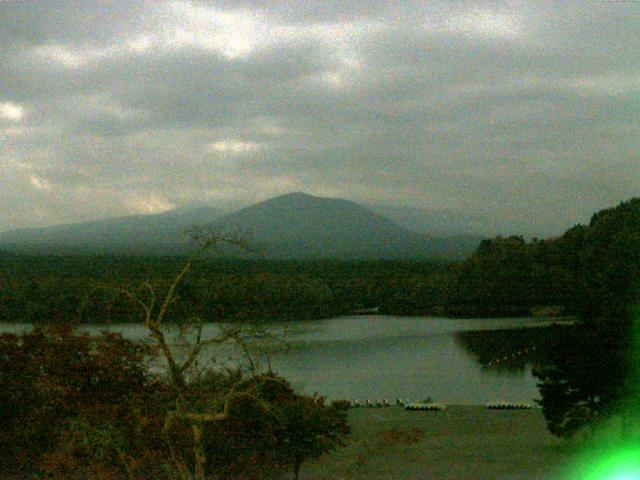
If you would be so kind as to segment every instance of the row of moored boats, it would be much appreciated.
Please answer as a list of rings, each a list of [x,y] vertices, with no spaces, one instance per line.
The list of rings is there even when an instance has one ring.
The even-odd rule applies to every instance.
[[[421,401],[407,401],[397,398],[394,405],[402,407],[407,410],[426,411],[441,411],[446,410],[447,405],[443,403],[433,402],[430,396],[426,399]],[[528,403],[499,401],[490,402],[485,405],[486,409],[497,410],[522,410],[531,409],[532,405]],[[393,406],[386,398],[379,400],[366,400],[363,404],[356,400],[348,401],[350,408],[356,408],[362,407],[371,408],[383,408]]]

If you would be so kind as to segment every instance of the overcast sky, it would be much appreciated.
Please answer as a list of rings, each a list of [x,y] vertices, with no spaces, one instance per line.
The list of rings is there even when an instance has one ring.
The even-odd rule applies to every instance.
[[[490,219],[497,232],[511,229],[547,235],[588,220],[591,212],[640,194],[640,1],[448,1],[235,1],[231,2],[0,1],[0,229],[61,223],[133,213],[157,212],[190,204],[238,205],[293,191],[348,198],[354,201],[453,210]]]

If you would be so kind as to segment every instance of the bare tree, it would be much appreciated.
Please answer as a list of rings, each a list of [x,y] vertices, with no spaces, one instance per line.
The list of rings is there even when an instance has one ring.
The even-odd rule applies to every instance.
[[[250,332],[238,325],[232,325],[215,334],[204,336],[202,320],[195,317],[190,318],[188,324],[194,331],[194,341],[188,345],[188,351],[184,359],[179,359],[167,337],[164,321],[170,306],[178,300],[176,290],[192,268],[193,262],[221,243],[233,245],[245,251],[252,251],[248,242],[240,238],[209,233],[196,228],[190,232],[191,237],[200,246],[189,258],[174,278],[165,293],[159,296],[150,282],[145,282],[140,294],[122,287],[117,290],[140,307],[143,315],[143,324],[158,347],[168,367],[171,383],[175,390],[175,408],[167,415],[163,430],[170,452],[171,463],[179,480],[204,480],[206,456],[202,440],[204,423],[221,421],[228,418],[231,403],[239,395],[248,395],[237,391],[240,382],[233,385],[225,394],[219,411],[208,413],[190,411],[188,404],[185,400],[188,383],[187,373],[196,363],[203,350],[212,346],[232,342],[239,344],[249,361],[253,375],[255,375],[255,365],[245,341]],[[191,428],[194,452],[193,469],[189,468],[188,462],[178,457],[169,433],[172,427],[179,420],[188,422]],[[255,401],[261,401],[256,396]]]

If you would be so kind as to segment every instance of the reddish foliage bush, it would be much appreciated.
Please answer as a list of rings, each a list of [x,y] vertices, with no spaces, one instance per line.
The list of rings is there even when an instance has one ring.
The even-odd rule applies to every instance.
[[[96,458],[96,453],[89,450],[101,431],[106,443],[99,448],[111,448],[115,452],[118,448],[135,449],[134,440],[142,424],[135,416],[143,410],[133,407],[146,404],[148,398],[158,394],[157,387],[153,387],[144,367],[144,357],[150,353],[148,347],[125,340],[119,334],[107,333],[94,337],[84,334],[75,334],[68,328],[38,329],[24,336],[0,335],[0,381],[3,387],[0,391],[0,424],[3,434],[0,438],[0,469],[4,472],[30,473],[35,470],[49,470],[48,462],[58,463],[61,469],[74,457],[77,463],[80,449],[76,446],[84,441],[86,448],[81,452],[84,457]],[[105,452],[102,459],[105,465],[113,462],[116,458],[107,458]],[[114,432],[118,432],[119,446],[115,442]],[[76,429],[80,425],[86,426],[86,431]],[[87,435],[82,440],[78,435]]]
[[[183,418],[175,422],[165,431],[166,420],[179,404],[183,410],[203,414],[219,412],[225,398],[232,398],[225,420],[202,424],[207,478],[242,479],[272,478],[291,468],[298,474],[302,462],[340,445],[348,432],[345,406],[341,404],[325,405],[324,398],[298,396],[287,381],[272,374],[244,379],[239,372],[208,373],[179,392],[163,380],[149,376],[145,367],[145,357],[153,353],[148,347],[123,339],[119,334],[107,333],[93,337],[86,334],[75,334],[69,329],[38,329],[24,336],[0,335],[0,427],[0,472],[18,477],[41,476],[48,478],[153,479],[170,478],[177,464],[193,466],[194,453],[191,423]]]

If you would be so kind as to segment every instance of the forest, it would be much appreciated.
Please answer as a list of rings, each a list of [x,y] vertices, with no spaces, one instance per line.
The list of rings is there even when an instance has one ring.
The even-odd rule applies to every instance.
[[[544,240],[535,239],[529,242],[518,236],[504,238],[500,237],[483,241],[476,252],[464,262],[454,268],[454,285],[447,303],[450,312],[496,315],[502,312],[522,313],[537,306],[558,306],[566,313],[581,319],[601,319],[628,318],[637,299],[640,273],[640,199],[636,198],[595,214],[588,225],[578,225],[568,230],[561,237]]]
[[[614,317],[631,303],[629,281],[637,275],[636,251],[639,234],[634,225],[639,199],[633,199],[617,207],[597,212],[587,226],[577,225],[558,238],[525,240],[522,236],[497,237],[483,240],[477,250],[463,262],[424,261],[264,260],[202,258],[195,263],[192,272],[179,287],[180,301],[172,312],[172,321],[195,315],[206,321],[309,319],[351,314],[359,310],[379,307],[379,313],[393,315],[443,315],[459,317],[548,316]],[[121,288],[136,289],[146,280],[159,289],[165,288],[186,258],[176,257],[23,255],[0,252],[0,321],[43,323],[103,323],[132,321],[129,299],[119,293]]]
[[[352,313],[358,309],[378,307],[383,314],[429,314],[443,310],[450,266],[440,263],[381,261],[302,261],[201,259],[195,262],[190,276],[177,289],[180,299],[171,313],[171,320],[176,321],[187,316],[197,316],[207,321],[296,319],[321,318]],[[184,257],[66,256],[36,256],[4,253],[0,255],[0,321],[43,323],[104,323],[133,321],[129,299],[119,293],[121,288],[136,289],[146,280],[159,289],[165,288],[170,280],[185,261]]]

